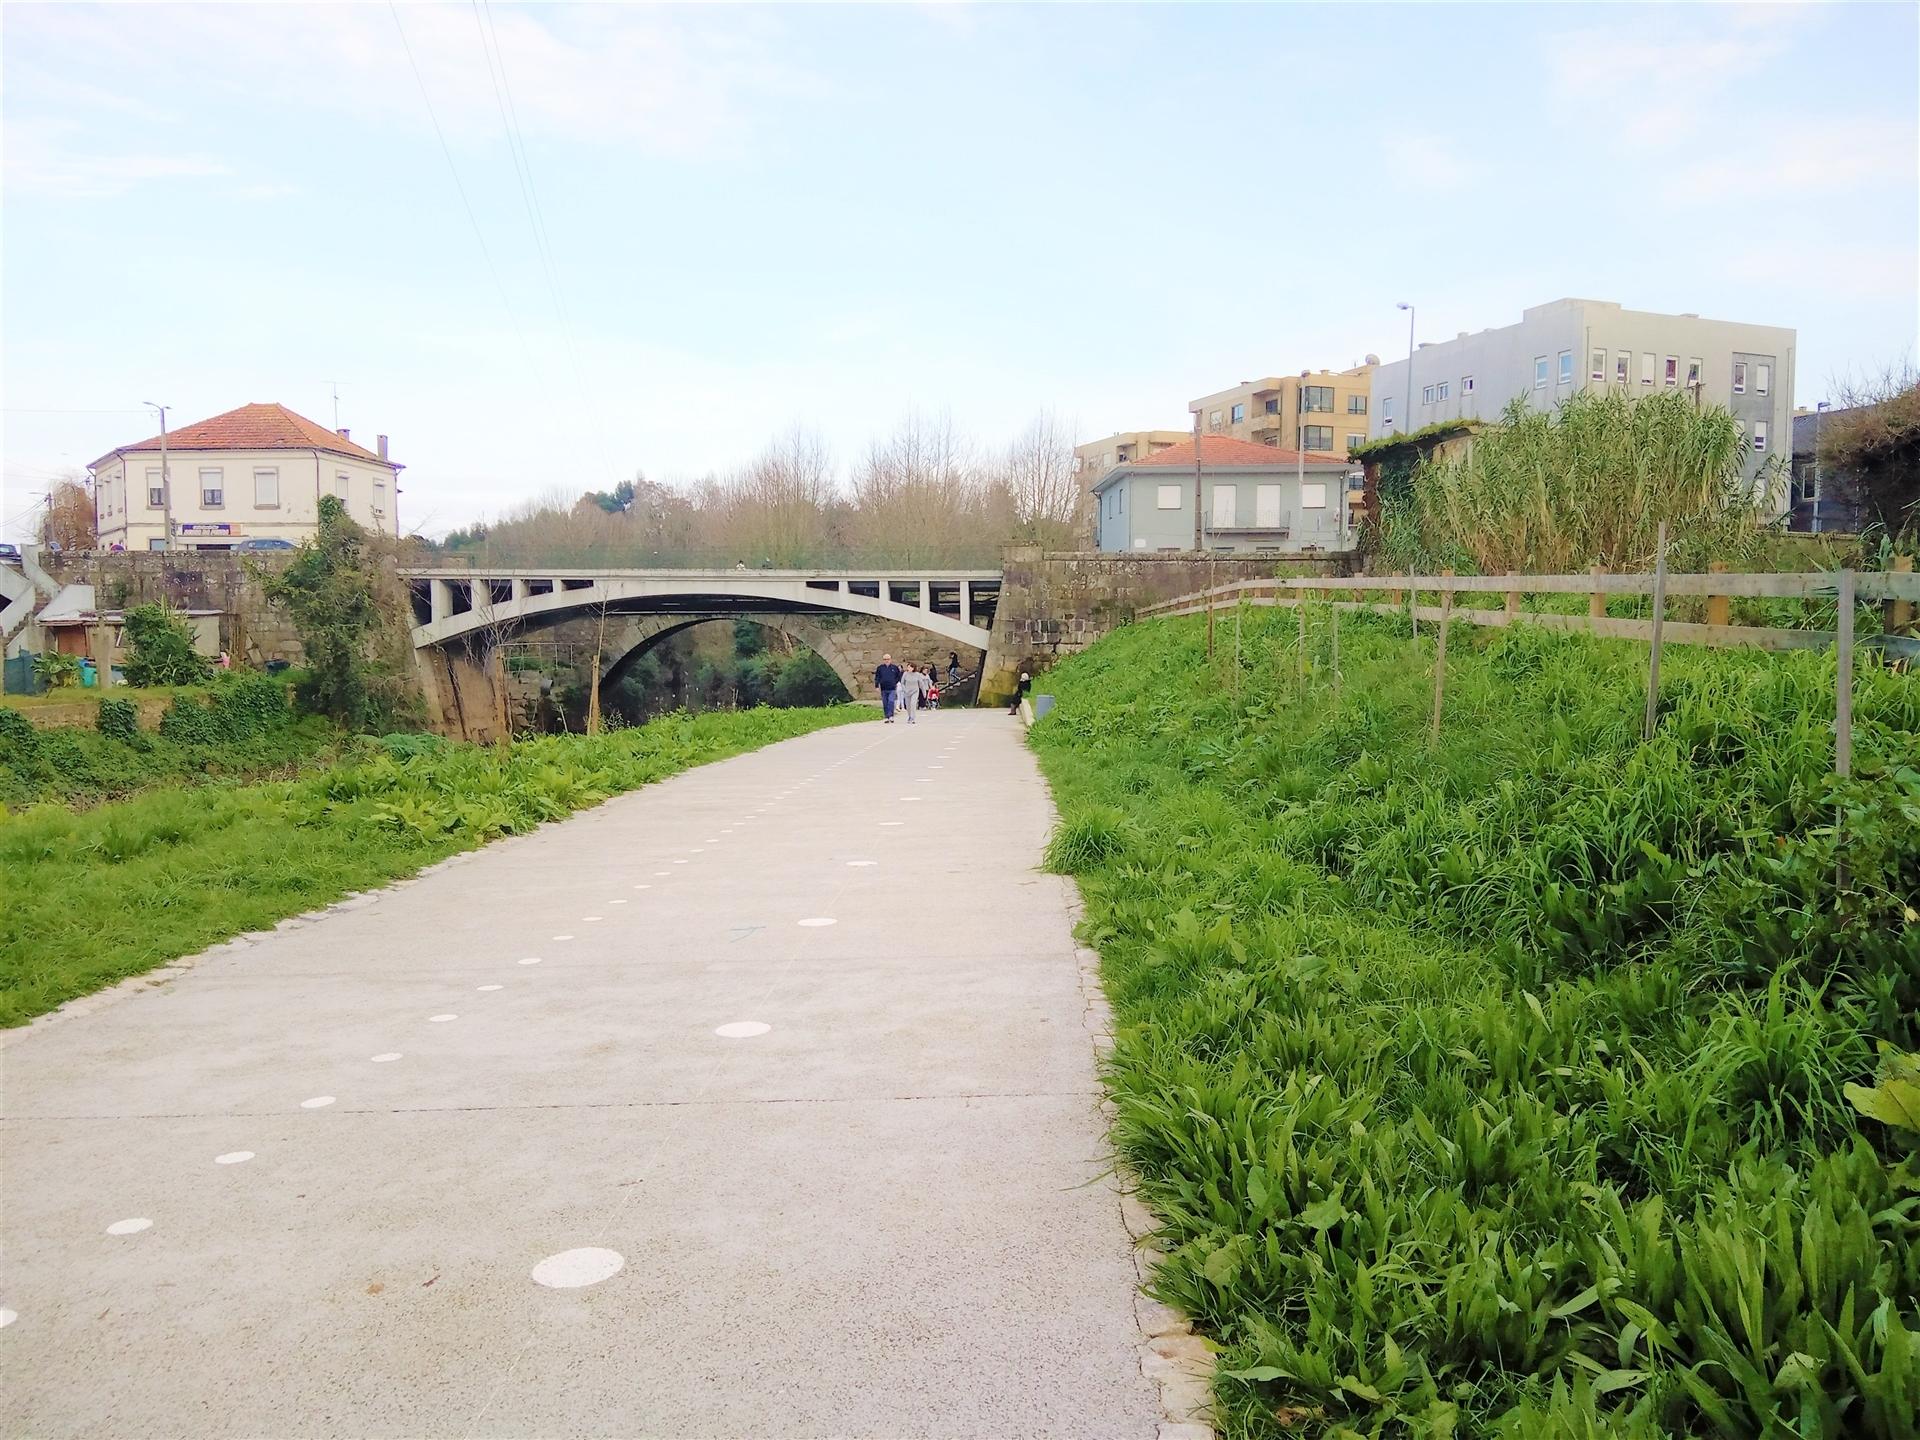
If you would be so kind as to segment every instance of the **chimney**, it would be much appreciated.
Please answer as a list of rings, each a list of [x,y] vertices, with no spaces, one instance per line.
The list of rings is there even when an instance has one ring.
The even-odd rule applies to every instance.
[[[337,434],[343,439],[350,441],[351,437],[349,428],[344,427],[337,429]]]
[[[388,450],[389,436],[380,433],[377,437],[377,454],[382,461],[386,461],[388,457]]]

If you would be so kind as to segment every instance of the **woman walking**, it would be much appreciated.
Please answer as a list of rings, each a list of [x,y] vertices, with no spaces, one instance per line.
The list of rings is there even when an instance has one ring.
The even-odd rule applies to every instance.
[[[909,662],[901,679],[899,689],[900,698],[906,714],[906,723],[912,725],[916,723],[916,714],[928,688],[928,677],[913,664]]]

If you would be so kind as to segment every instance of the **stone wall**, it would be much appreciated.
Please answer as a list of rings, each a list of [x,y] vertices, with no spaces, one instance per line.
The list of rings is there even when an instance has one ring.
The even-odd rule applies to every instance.
[[[40,555],[41,566],[57,584],[92,584],[98,608],[119,610],[146,603],[163,603],[175,608],[220,611],[220,647],[234,657],[236,664],[258,667],[275,658],[297,664],[305,657],[300,641],[284,614],[266,600],[260,577],[286,565],[286,553],[262,552],[243,556],[229,552],[126,552],[72,557]]]
[[[1204,590],[1211,585],[1273,576],[1282,562],[1275,556],[1212,557],[1199,554],[1146,554],[1044,551],[1038,547],[1008,547],[1003,553],[1004,575],[980,692],[982,703],[1004,703],[1012,695],[1022,669],[1036,676],[1061,658],[1084,649],[1114,628],[1131,620],[1137,610],[1174,597]],[[1288,573],[1303,572],[1309,567],[1331,574],[1345,574],[1349,561],[1345,556],[1313,562],[1285,557]]]

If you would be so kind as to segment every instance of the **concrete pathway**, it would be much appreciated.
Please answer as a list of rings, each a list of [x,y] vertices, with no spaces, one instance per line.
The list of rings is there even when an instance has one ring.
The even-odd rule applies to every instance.
[[[1153,1437],[1157,1403],[1141,1373],[1131,1248],[1109,1183],[1064,881],[1035,873],[1052,809],[1015,722],[997,712],[946,712],[906,725],[841,727],[688,773],[313,920],[213,952],[187,974],[5,1037],[0,1186],[0,1430],[12,1436]]]

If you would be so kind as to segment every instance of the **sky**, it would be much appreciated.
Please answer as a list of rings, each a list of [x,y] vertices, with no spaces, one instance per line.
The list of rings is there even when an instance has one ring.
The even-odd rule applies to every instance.
[[[390,437],[403,474],[402,526],[429,534],[634,475],[679,482],[738,466],[796,423],[822,433],[844,467],[913,410],[997,445],[1050,409],[1080,437],[1188,424],[1187,401],[1247,378],[1405,354],[1407,299],[1429,339],[1517,321],[1523,307],[1570,295],[1798,329],[1798,404],[1920,349],[1920,7],[1888,6],[1147,6],[525,7],[483,0],[451,5],[7,6],[0,13],[0,330],[5,380],[3,535],[21,538],[49,481],[157,428],[141,401],[168,403],[176,427],[252,401],[279,401],[323,423]]]

